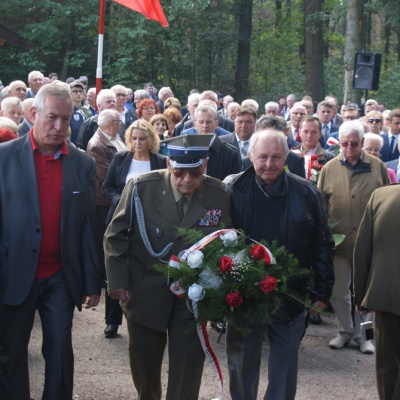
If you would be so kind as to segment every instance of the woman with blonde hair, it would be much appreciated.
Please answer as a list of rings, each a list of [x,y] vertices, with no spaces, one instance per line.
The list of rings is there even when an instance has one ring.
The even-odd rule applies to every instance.
[[[108,218],[108,223],[111,219],[114,211],[121,197],[122,192],[126,184],[130,179],[134,178],[143,173],[158,169],[162,169],[166,168],[166,157],[158,153],[160,146],[160,139],[153,126],[148,122],[144,120],[137,120],[125,131],[125,140],[128,150],[121,152],[115,154],[107,172],[107,174],[102,187],[105,194],[112,204]]]

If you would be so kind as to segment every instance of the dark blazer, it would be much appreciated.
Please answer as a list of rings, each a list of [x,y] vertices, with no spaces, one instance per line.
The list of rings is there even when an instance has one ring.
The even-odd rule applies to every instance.
[[[327,137],[333,137],[337,139],[338,141],[338,135],[339,127],[333,124],[331,124],[331,127],[329,131],[329,136]],[[329,149],[329,145],[326,142],[322,134],[321,137],[319,140],[320,143],[322,147],[323,148],[327,150]]]
[[[226,118],[219,114],[217,114],[218,120],[218,126],[230,132],[234,132],[234,122],[231,120]],[[193,127],[194,123],[194,121],[192,120],[188,120],[184,125],[183,131],[184,130]]]
[[[180,135],[183,130],[185,122],[189,121],[190,119],[190,113],[188,112],[183,118],[181,122],[180,122],[175,126],[173,131],[172,133],[172,137],[180,136]]]
[[[25,120],[23,120],[23,122],[18,126],[18,130],[17,132],[19,137],[21,137],[27,134],[30,130],[30,129],[27,124]]]
[[[220,137],[222,141],[230,144],[236,148],[237,149],[238,159],[240,163],[242,166],[241,170],[243,171],[242,158],[235,132],[233,132],[227,135],[224,135]]]
[[[129,151],[123,151],[115,154],[108,169],[102,188],[105,195],[111,202],[113,212],[117,205],[121,197],[122,192],[125,186],[125,182],[132,160],[132,153]],[[160,154],[150,154],[150,162],[151,170],[164,169],[166,168],[166,157]]]
[[[127,109],[128,111],[125,115],[125,124],[121,124],[121,127],[119,131],[119,134],[124,143],[125,143],[125,132],[132,123],[138,119],[138,117],[135,110]]]
[[[38,261],[42,232],[38,189],[34,161],[34,157],[29,134],[0,145],[0,304],[15,306],[20,305],[27,297],[34,281]],[[67,144],[69,156],[62,155],[62,177],[63,181],[61,223],[61,258],[66,281],[77,308],[82,309],[82,295],[87,294],[100,294],[100,276],[96,240],[95,175],[95,163],[93,159],[77,149],[73,145]]]
[[[98,128],[98,114],[96,114],[96,115],[87,119],[81,126],[79,130],[77,139],[76,144],[77,147],[85,151],[86,151],[88,142],[97,130]]]
[[[209,151],[209,159],[206,174],[209,176],[222,180],[229,175],[241,172],[241,162],[239,161],[237,151],[235,147],[227,143],[222,141],[219,136],[215,136],[212,144]]]
[[[384,143],[381,149],[381,160],[384,162],[395,160],[399,158],[399,152],[398,147],[397,145],[394,152],[390,152],[390,147],[389,136],[388,132],[379,135],[383,138]]]

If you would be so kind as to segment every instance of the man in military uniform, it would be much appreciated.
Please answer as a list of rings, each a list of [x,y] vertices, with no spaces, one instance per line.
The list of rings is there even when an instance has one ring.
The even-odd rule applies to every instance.
[[[168,336],[169,366],[168,385],[166,399],[171,400],[193,400],[198,398],[204,361],[204,355],[197,333],[193,328],[194,318],[187,308],[185,300],[174,295],[165,277],[153,269],[152,265],[168,261],[171,255],[177,255],[189,246],[178,233],[178,227],[198,230],[206,235],[223,227],[228,228],[232,226],[230,215],[229,195],[225,185],[219,180],[203,175],[206,168],[209,145],[213,135],[189,135],[172,138],[168,142],[167,170],[159,170],[144,174],[128,183],[105,235],[105,253],[109,295],[113,298],[120,300],[126,317],[130,342],[129,351],[132,377],[140,399],[151,400],[161,399],[161,369],[163,356]],[[216,213],[220,217],[215,220],[210,217]]]

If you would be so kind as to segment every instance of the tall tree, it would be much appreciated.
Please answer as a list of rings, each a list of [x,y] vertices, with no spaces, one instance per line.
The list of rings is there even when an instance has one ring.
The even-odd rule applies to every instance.
[[[324,70],[323,57],[324,53],[323,48],[323,23],[321,15],[322,13],[322,0],[304,0],[304,22],[305,62],[306,93],[312,97],[317,102],[321,101],[324,97]]]
[[[235,77],[235,100],[240,102],[248,97],[249,72],[250,60],[250,50],[252,27],[252,18],[253,0],[238,0],[240,5],[239,24],[239,35],[237,51],[237,65]]]
[[[347,4],[346,27],[346,40],[344,58],[345,79],[344,80],[344,103],[348,100],[359,103],[361,96],[360,90],[353,89],[352,85],[353,79],[354,61],[355,53],[362,49],[362,44],[361,40],[362,30],[363,6],[359,0],[348,0]]]

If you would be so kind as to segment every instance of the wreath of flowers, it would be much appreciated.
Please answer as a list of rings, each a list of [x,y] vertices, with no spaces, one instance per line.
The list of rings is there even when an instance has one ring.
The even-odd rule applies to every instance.
[[[172,282],[170,286],[172,291],[180,297],[187,297],[196,307],[196,316],[198,321],[207,320],[221,320],[226,317],[229,322],[241,329],[245,333],[245,320],[257,320],[263,323],[268,323],[278,310],[283,301],[288,299],[306,305],[304,298],[290,289],[294,281],[309,282],[311,270],[299,268],[297,259],[282,246],[278,247],[276,242],[272,242],[270,251],[264,243],[258,243],[245,236],[242,232],[230,228],[215,232],[204,239],[197,230],[179,231],[187,243],[195,243],[191,248],[181,253],[178,258],[172,255],[168,268],[161,265],[155,267],[158,271],[163,273]],[[233,316],[239,313],[240,320],[244,322],[242,327],[237,326],[237,319]]]

